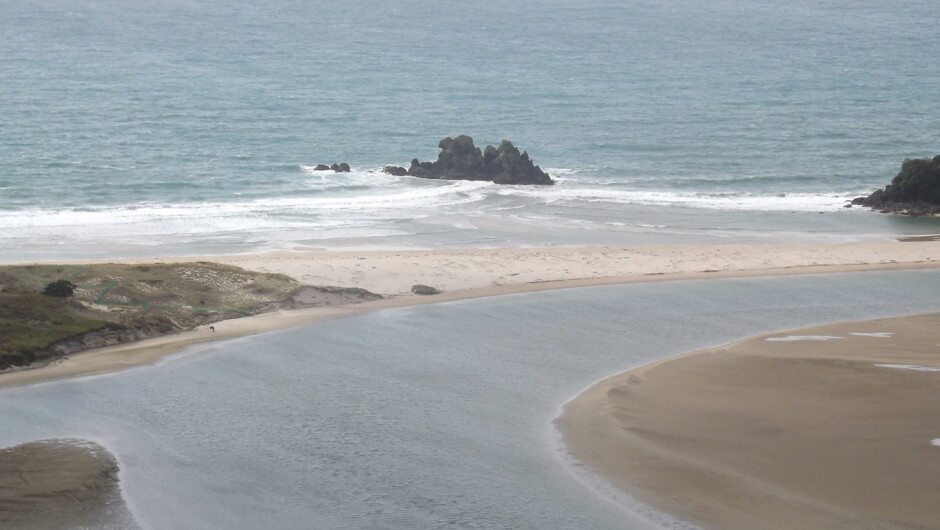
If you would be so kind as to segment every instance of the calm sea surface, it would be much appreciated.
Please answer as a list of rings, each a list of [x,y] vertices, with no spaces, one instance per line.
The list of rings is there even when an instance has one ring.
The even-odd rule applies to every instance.
[[[940,271],[902,272],[640,284],[548,292],[394,310],[320,323],[298,329],[198,347],[159,366],[124,373],[0,390],[0,447],[50,437],[75,437],[99,441],[119,457],[124,495],[143,529],[193,528],[248,529],[617,529],[680,528],[665,517],[614,495],[623,508],[603,498],[610,491],[570,462],[550,426],[562,403],[592,382],[611,373],[685,351],[724,343],[749,335],[816,323],[938,310]]]
[[[225,252],[298,247],[420,247],[794,240],[851,240],[940,231],[935,222],[903,220],[842,208],[846,200],[887,184],[905,158],[940,154],[940,32],[940,6],[934,0],[776,2],[767,0],[522,2],[405,0],[391,4],[378,2],[163,0],[130,3],[116,0],[3,0],[0,11],[0,261]],[[439,139],[468,133],[482,146],[510,138],[560,181],[551,189],[395,178],[378,172],[382,166],[436,158]],[[313,165],[343,161],[352,164],[352,174],[314,173]]]

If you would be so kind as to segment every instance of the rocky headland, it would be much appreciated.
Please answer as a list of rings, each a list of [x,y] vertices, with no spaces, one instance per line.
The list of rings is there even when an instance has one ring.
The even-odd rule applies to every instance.
[[[915,216],[933,216],[940,215],[940,155],[931,158],[908,159],[904,161],[900,171],[884,189],[878,190],[866,197],[860,197],[853,200],[851,204],[864,206],[879,210],[884,213],[894,213]]]
[[[472,137],[461,135],[455,138],[446,137],[438,145],[441,150],[435,162],[421,162],[417,159],[413,159],[408,169],[398,166],[387,166],[384,171],[390,174],[400,176],[406,175],[420,178],[487,181],[491,181],[497,184],[524,185],[550,185],[555,183],[550,176],[531,161],[527,152],[520,152],[509,140],[503,140],[499,147],[489,146],[482,150],[475,146]]]

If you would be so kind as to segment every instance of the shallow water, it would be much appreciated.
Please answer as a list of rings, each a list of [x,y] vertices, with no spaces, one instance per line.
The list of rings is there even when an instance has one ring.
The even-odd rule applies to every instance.
[[[582,482],[604,490],[588,473],[569,465],[550,423],[562,403],[592,382],[617,371],[679,353],[766,332],[818,323],[940,310],[940,271],[912,271],[776,278],[666,282],[545,292],[384,311],[194,348],[155,367],[115,374],[1,390],[5,413],[0,416],[0,446],[53,437],[85,438],[102,443],[119,457],[124,495],[144,529],[171,529],[185,527],[238,528],[650,528],[644,514],[662,523],[663,517],[628,502],[626,509],[607,501]]]

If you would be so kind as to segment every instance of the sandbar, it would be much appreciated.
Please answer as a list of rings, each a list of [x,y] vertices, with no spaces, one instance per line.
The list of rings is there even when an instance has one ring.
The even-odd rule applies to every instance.
[[[383,295],[386,299],[358,304],[275,312],[214,323],[214,333],[207,327],[157,338],[84,352],[42,367],[0,373],[0,387],[106,372],[151,364],[192,344],[277,330],[325,318],[336,318],[380,309],[554,289],[659,281],[924,268],[940,268],[940,242],[919,240],[853,243],[759,244],[502,248],[488,249],[326,251],[313,248],[255,254],[204,256],[167,256],[144,259],[124,259],[108,260],[117,263],[165,263],[185,261],[213,261],[261,272],[286,274],[305,284],[364,288]],[[431,296],[412,295],[410,291],[414,284],[430,285],[444,292]]]
[[[940,528],[940,424],[940,313],[869,321],[826,325],[763,336],[647,365],[603,380],[567,403],[556,423],[572,456],[636,499],[703,528],[751,530],[793,528],[860,529]]]
[[[79,528],[94,528],[102,530],[127,530],[138,528],[121,497],[118,485],[118,466],[114,457],[100,445],[84,440],[57,439],[31,442],[0,450],[0,528],[30,530],[65,530]]]

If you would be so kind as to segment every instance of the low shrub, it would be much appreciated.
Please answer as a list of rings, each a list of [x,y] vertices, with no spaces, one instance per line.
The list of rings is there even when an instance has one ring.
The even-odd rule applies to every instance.
[[[440,290],[434,287],[429,286],[420,284],[416,284],[411,287],[411,292],[415,294],[422,295],[434,295],[442,293]]]
[[[70,297],[74,295],[74,291],[77,286],[67,280],[61,279],[48,283],[42,293],[43,294],[49,296],[64,298]]]

